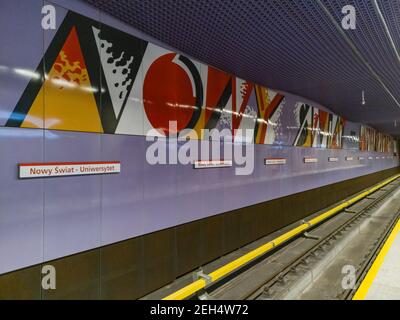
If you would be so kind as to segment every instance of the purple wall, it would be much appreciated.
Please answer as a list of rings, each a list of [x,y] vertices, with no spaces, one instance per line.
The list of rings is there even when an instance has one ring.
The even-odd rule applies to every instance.
[[[328,184],[398,166],[398,160],[381,154],[385,159],[375,159],[375,154],[351,149],[326,149],[263,145],[255,145],[255,169],[253,174],[248,176],[235,176],[235,168],[195,170],[191,165],[148,165],[145,155],[149,143],[141,136],[115,135],[3,127],[5,122],[27,84],[28,80],[23,77],[0,71],[0,148],[1,152],[0,193],[0,274],[39,263],[176,225]],[[0,34],[5,43],[0,54],[0,65],[4,68],[35,69],[42,56],[46,46],[40,26],[42,1],[30,1],[31,10],[24,9],[24,0],[10,1],[0,0]],[[119,160],[123,169],[120,174],[114,175],[17,180],[17,164],[27,162],[80,161]],[[66,7],[96,19],[101,14],[76,1],[55,1]],[[264,166],[265,157],[286,157],[288,162],[281,166]],[[101,15],[101,20],[136,35],[140,34],[109,17]],[[21,26],[21,21],[37,23],[37,31],[34,27],[29,37]],[[319,159],[318,163],[304,164],[303,157],[315,157]],[[365,160],[344,161],[346,156],[354,156],[356,160],[360,154]],[[338,157],[340,162],[328,162],[328,157]],[[8,19],[2,16],[6,11]],[[373,154],[374,160],[367,160]],[[61,10],[60,19],[65,12]],[[4,37],[6,33],[14,36]],[[15,23],[10,25],[11,18]]]
[[[311,148],[279,147],[264,145],[255,145],[255,172],[248,176],[236,176],[233,168],[193,170],[192,165],[149,165],[145,158],[147,143],[142,136],[107,135],[1,127],[0,132],[0,147],[2,151],[2,168],[0,175],[0,273],[2,273],[133,237],[216,214],[362,175],[398,166],[398,159],[375,159],[376,154],[349,150],[331,150]],[[17,163],[61,161],[109,161],[117,159],[121,161],[122,171],[117,175],[70,177],[24,180],[17,180]],[[287,157],[287,166],[265,166],[262,160],[266,157]],[[303,162],[303,157],[317,157],[320,162],[307,164]],[[344,161],[345,157],[362,155],[366,160]],[[340,162],[327,162],[330,156],[339,158]],[[374,155],[374,160],[368,160],[368,155]]]

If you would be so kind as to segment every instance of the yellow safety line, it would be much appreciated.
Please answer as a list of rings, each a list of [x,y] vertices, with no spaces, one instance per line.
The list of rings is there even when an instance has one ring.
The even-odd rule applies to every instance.
[[[400,173],[387,180],[341,204],[329,210],[308,222],[304,222],[299,226],[284,234],[244,255],[212,272],[208,275],[211,279],[211,284],[231,273],[235,271],[257,258],[270,251],[274,248],[284,243],[297,236],[319,223],[325,220],[349,206],[362,199],[400,177]],[[199,279],[190,284],[167,296],[162,300],[182,300],[189,297],[209,285],[205,279]]]
[[[353,300],[363,300],[365,299],[370,288],[387,254],[391,247],[393,242],[400,231],[400,219],[386,241],[373,264],[372,265],[363,281],[359,287],[356,293],[353,297]]]

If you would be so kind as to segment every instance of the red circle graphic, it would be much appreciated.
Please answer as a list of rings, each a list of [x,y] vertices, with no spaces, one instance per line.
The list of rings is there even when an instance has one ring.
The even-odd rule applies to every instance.
[[[178,132],[187,127],[192,117],[196,107],[196,97],[193,96],[193,88],[188,74],[182,67],[173,61],[177,54],[172,53],[161,56],[153,62],[148,70],[144,80],[143,89],[143,94],[144,108],[149,121],[154,128],[162,130],[166,135]],[[177,130],[171,130],[174,132],[169,132],[169,121],[177,121]]]

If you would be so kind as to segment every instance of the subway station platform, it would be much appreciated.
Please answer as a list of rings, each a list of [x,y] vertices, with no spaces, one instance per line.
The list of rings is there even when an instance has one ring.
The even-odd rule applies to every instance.
[[[400,0],[217,0],[0,0],[0,300],[134,300],[139,304],[177,300],[188,302],[247,301],[298,300],[400,300],[400,232]]]

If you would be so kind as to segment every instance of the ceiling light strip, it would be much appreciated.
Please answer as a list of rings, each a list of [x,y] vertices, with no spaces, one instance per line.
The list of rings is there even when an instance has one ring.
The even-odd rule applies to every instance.
[[[395,43],[388,27],[388,26],[377,1],[378,0],[373,0],[372,3],[376,12],[380,19],[384,27],[386,35],[387,36],[394,51],[399,62],[400,62],[400,55],[396,47]]]

